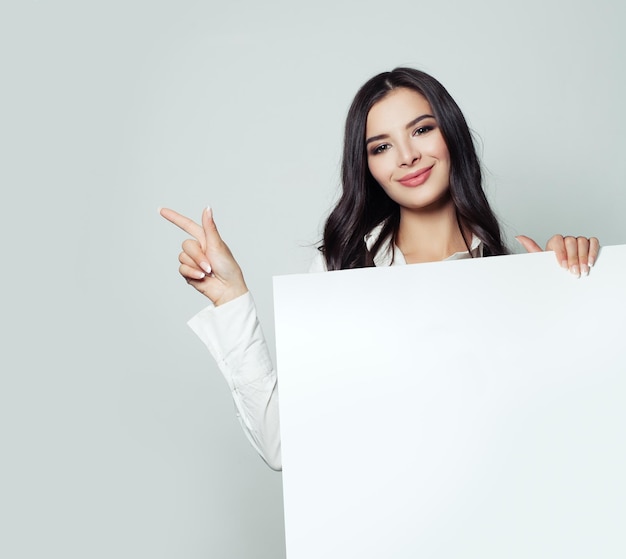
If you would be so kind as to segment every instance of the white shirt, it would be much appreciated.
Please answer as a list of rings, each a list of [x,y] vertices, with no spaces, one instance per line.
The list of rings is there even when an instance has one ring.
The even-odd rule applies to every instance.
[[[249,292],[217,308],[211,304],[192,318],[188,324],[208,348],[229,385],[236,409],[237,416],[248,439],[269,467],[275,470],[281,470],[280,426],[279,422],[277,377],[257,315],[252,296]],[[373,258],[375,266],[405,265],[406,261],[401,251],[387,239]],[[445,259],[454,260],[482,256],[483,248],[482,242],[474,235],[469,252],[458,252]],[[366,247],[370,250],[382,231],[382,223],[365,236]],[[312,272],[326,271],[325,260],[319,251],[310,268]]]

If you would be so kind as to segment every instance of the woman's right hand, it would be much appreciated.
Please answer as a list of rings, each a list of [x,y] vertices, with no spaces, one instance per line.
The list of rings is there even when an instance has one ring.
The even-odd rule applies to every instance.
[[[179,271],[188,283],[207,297],[217,306],[232,300],[246,293],[248,289],[245,283],[241,269],[227,246],[221,238],[216,228],[211,209],[207,207],[202,213],[202,226],[192,220],[170,209],[162,208],[158,210],[160,215],[193,237],[184,241],[182,246],[183,250],[179,256],[180,267]]]

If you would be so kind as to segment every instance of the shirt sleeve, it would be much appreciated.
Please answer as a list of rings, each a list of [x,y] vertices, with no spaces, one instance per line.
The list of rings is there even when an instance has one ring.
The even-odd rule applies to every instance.
[[[238,418],[248,439],[269,467],[277,471],[282,469],[281,459],[280,429],[278,407],[278,393],[276,373],[258,318],[253,298],[249,292],[223,305],[216,307],[211,305],[201,311],[187,323],[207,347],[217,363],[230,389],[235,405]]]

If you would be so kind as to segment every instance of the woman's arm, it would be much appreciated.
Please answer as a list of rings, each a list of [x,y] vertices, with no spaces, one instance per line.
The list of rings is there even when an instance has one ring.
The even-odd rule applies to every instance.
[[[267,464],[274,470],[281,470],[281,455],[276,374],[257,315],[253,299],[246,286],[241,269],[227,246],[221,238],[216,228],[211,210],[207,207],[202,216],[202,226],[170,209],[161,209],[160,214],[193,237],[183,242],[183,250],[179,256],[179,271],[188,283],[209,298],[212,303],[189,321],[189,325],[205,344],[216,361],[230,388],[237,412],[237,416],[248,439]]]
[[[281,470],[281,453],[277,377],[259,321],[252,296],[249,292],[219,307],[209,306],[193,317],[188,324],[210,351],[225,379],[230,389],[239,421],[247,438],[269,467],[275,470]]]

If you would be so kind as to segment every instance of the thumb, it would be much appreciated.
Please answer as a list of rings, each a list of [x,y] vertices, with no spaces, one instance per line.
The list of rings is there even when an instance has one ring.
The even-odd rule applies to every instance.
[[[528,253],[539,252],[543,252],[543,249],[532,239],[524,235],[520,235],[515,237],[517,241],[521,244]]]
[[[216,243],[221,242],[221,238],[217,230],[213,217],[213,213],[211,207],[207,206],[203,212],[202,217],[202,224],[205,236],[205,245],[207,250],[211,247],[215,247]]]

